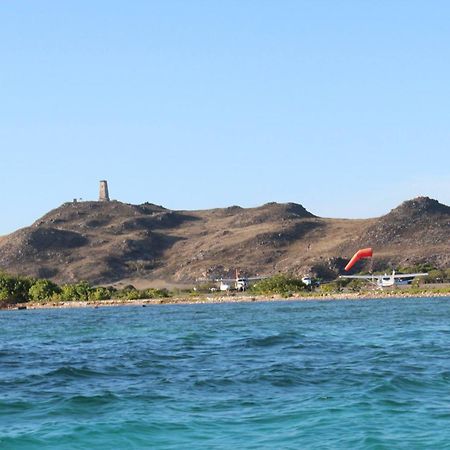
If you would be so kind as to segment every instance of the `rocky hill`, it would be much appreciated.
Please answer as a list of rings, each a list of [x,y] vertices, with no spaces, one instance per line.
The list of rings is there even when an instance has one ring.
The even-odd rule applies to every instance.
[[[0,269],[10,273],[49,278],[61,283],[87,280],[95,284],[132,283],[137,286],[166,285],[190,283],[197,279],[232,275],[237,267],[245,275],[270,274],[289,271],[299,276],[309,272],[332,278],[340,271],[349,257],[360,247],[373,246],[375,254],[374,263],[376,268],[382,269],[428,262],[439,267],[450,267],[450,207],[428,198],[422,197],[404,203],[381,218],[358,220],[318,218],[298,204],[269,203],[257,208],[242,208],[237,206],[221,209],[194,211],[172,211],[153,204],[132,205],[119,202],[85,202],[67,203],[48,213],[29,227],[17,231],[0,239]]]
[[[377,258],[374,263],[381,268],[388,267],[409,266],[420,263],[429,263],[438,267],[450,267],[450,207],[442,204],[435,200],[425,197],[419,197],[412,200],[406,201],[399,206],[377,220],[354,239],[350,241],[351,245],[363,246],[367,243],[375,249]],[[342,248],[349,251],[349,242]]]

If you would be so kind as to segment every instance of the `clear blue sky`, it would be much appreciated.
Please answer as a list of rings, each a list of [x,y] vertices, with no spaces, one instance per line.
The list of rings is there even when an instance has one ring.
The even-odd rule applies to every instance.
[[[366,217],[384,214],[404,200],[424,194],[450,205],[450,1],[401,0],[369,1],[332,0],[120,1],[41,1],[0,3],[0,106],[1,210],[0,235],[30,224],[38,217],[71,198],[97,199],[99,179],[108,179],[112,198],[131,203],[153,202],[174,209],[199,209],[232,205],[255,206],[271,201],[300,203],[313,213],[331,217]]]

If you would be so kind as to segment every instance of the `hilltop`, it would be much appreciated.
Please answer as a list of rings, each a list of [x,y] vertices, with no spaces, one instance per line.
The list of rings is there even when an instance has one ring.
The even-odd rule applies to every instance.
[[[420,197],[405,202],[382,217],[370,219],[334,219],[317,217],[301,205],[293,203],[269,203],[256,208],[234,207],[194,211],[174,211],[149,203],[134,205],[118,202],[84,202],[66,203],[46,214],[32,225],[0,238],[0,269],[10,273],[49,278],[60,283],[87,280],[95,284],[125,283],[130,282],[141,286],[191,283],[197,279],[233,275],[236,267],[245,275],[270,274],[289,271],[296,275],[311,273],[333,278],[358,247],[373,246],[375,253],[375,268],[382,270],[394,267],[428,263],[441,267],[450,267],[450,207],[426,197]]]

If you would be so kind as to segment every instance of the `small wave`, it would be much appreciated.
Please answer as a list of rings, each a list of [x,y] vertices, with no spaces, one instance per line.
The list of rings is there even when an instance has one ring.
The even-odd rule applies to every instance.
[[[315,383],[314,375],[310,369],[302,367],[302,368],[287,364],[280,364],[278,363],[258,372],[252,376],[248,378],[247,382],[255,383],[264,382],[268,382],[272,385],[278,387],[287,387],[297,385],[302,385],[309,384],[313,381]]]
[[[23,411],[27,411],[34,406],[29,402],[23,401],[14,401],[10,402],[6,401],[0,401],[0,416],[7,416],[7,415],[19,413]]]
[[[56,377],[79,378],[86,378],[99,376],[104,375],[104,373],[86,368],[79,368],[72,366],[63,366],[49,372],[44,375],[46,377]]]
[[[192,332],[180,337],[179,341],[180,341],[183,347],[190,348],[194,348],[195,345],[202,344],[209,338],[209,336],[205,334],[197,332]]]
[[[85,395],[75,395],[64,400],[64,404],[74,407],[99,406],[109,404],[118,400],[119,400],[119,396],[116,395],[111,392],[105,392],[105,393],[94,395],[89,396]]]
[[[441,379],[446,381],[450,380],[450,371],[442,371],[440,374]]]
[[[409,377],[402,375],[398,375],[393,377],[391,381],[392,385],[401,390],[414,389],[423,389],[426,383],[424,380],[416,378]]]
[[[397,375],[392,377],[388,377],[376,384],[376,385],[371,391],[378,394],[397,392],[402,392],[419,390],[423,389],[426,383],[422,380],[416,379],[402,375]]]
[[[45,439],[40,439],[32,437],[27,436],[23,437],[11,436],[0,436],[0,448],[5,449],[25,448],[29,448],[40,449],[48,447],[48,441]]]
[[[255,337],[247,338],[241,341],[244,346],[251,347],[268,347],[275,346],[283,344],[291,343],[296,343],[299,338],[298,334],[294,332],[287,332],[261,337]]]
[[[236,383],[236,381],[230,378],[221,377],[217,377],[213,378],[205,378],[199,379],[194,382],[195,387],[211,387],[218,388],[232,385]]]

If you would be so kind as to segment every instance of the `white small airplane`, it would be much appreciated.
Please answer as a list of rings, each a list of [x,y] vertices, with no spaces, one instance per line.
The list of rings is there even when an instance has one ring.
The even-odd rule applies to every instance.
[[[238,271],[236,270],[236,278],[224,278],[214,279],[220,283],[219,287],[220,291],[227,291],[231,289],[231,283],[234,283],[234,289],[242,292],[248,289],[250,281],[260,280],[266,278],[261,276],[257,277],[240,277]]]
[[[342,275],[338,277],[341,279],[363,279],[375,284],[378,288],[389,287],[396,285],[406,285],[411,283],[415,277],[428,276],[428,273],[397,274],[396,274],[394,269],[391,275],[386,274],[382,275]]]

